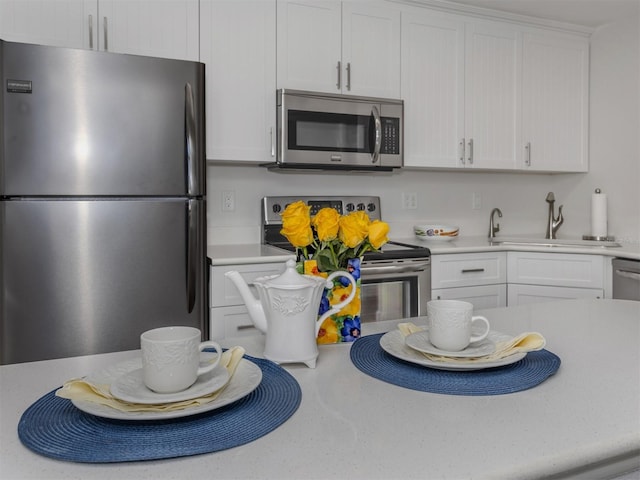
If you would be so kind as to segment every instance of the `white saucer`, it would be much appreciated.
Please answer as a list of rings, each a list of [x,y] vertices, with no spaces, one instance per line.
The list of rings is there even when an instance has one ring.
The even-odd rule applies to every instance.
[[[458,351],[450,351],[442,350],[433,345],[429,340],[428,331],[420,331],[409,335],[405,339],[406,345],[418,351],[430,354],[455,358],[464,358],[481,357],[493,353],[496,348],[495,344],[491,339],[487,338],[469,345],[464,350]]]
[[[179,392],[171,393],[158,393],[151,390],[144,384],[142,368],[136,369],[127,373],[119,377],[111,384],[110,389],[111,394],[118,399],[128,402],[142,404],[159,404],[177,402],[189,400],[210,394],[222,388],[229,379],[229,375],[227,369],[219,365],[212,371],[198,377],[195,383],[190,387]]]
[[[143,421],[172,419],[200,414],[224,407],[248,395],[260,385],[262,378],[262,370],[258,365],[243,357],[237,367],[235,373],[226,386],[213,401],[200,405],[195,405],[181,410],[159,411],[138,411],[134,412],[122,411],[103,405],[89,401],[72,400],[74,406],[86,413],[100,417],[121,420]],[[87,375],[86,380],[91,383],[102,384],[112,384],[118,378],[130,371],[141,368],[141,357],[124,361]]]
[[[389,354],[399,359],[412,363],[434,369],[453,371],[471,371],[506,366],[514,363],[522,359],[528,354],[521,352],[502,358],[488,361],[480,359],[480,360],[467,363],[457,363],[453,361],[437,361],[427,358],[423,353],[408,347],[405,343],[405,339],[399,329],[394,329],[384,334],[380,339],[380,346]],[[503,341],[512,340],[513,336],[491,330],[488,337],[495,343]]]

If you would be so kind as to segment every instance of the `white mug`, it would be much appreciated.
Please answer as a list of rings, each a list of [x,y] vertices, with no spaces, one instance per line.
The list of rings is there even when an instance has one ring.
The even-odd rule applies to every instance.
[[[183,326],[169,326],[150,330],[141,334],[141,343],[144,384],[151,390],[158,393],[173,393],[185,390],[195,383],[199,376],[211,371],[219,364],[222,353],[220,345],[213,341],[200,342],[201,336],[200,330],[196,328]],[[218,354],[214,362],[200,368],[200,354],[202,350],[209,347],[214,348]]]
[[[455,300],[434,300],[427,303],[427,314],[428,336],[430,343],[439,349],[447,351],[456,352],[463,350],[472,343],[485,339],[489,333],[490,327],[488,320],[481,316],[473,316],[473,303]],[[484,323],[485,329],[481,335],[472,335],[472,324]]]

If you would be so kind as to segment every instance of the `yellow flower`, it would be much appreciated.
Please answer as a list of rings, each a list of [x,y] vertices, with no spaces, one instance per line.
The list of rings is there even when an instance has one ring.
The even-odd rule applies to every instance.
[[[311,224],[309,212],[310,208],[302,200],[288,205],[285,209],[282,215],[282,228],[280,233],[285,236],[294,247],[305,247],[309,245],[313,242],[313,231],[311,228]]]
[[[323,321],[319,331],[317,339],[317,343],[322,344],[330,344],[337,343],[339,338],[337,326],[330,316]]]
[[[337,316],[349,316],[353,317],[360,314],[361,306],[360,289],[356,287],[356,294],[353,299],[338,312]],[[346,287],[334,287],[330,301],[331,306],[335,305],[345,300],[350,294],[353,286],[350,284]]]
[[[374,220],[369,226],[368,234],[370,243],[373,248],[378,249],[388,241],[387,235],[389,231],[389,225],[385,222],[378,220]]]
[[[361,244],[366,238],[368,234],[369,225],[370,221],[368,215],[362,211],[357,211],[345,216],[340,217],[339,239],[349,248],[354,248]]]
[[[340,214],[335,209],[326,207],[320,210],[311,221],[312,226],[316,229],[319,240],[323,242],[334,240],[338,236]]]

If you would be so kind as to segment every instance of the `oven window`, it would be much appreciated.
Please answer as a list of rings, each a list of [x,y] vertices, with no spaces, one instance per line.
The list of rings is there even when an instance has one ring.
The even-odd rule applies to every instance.
[[[388,278],[377,280],[363,281],[361,288],[361,322],[373,322],[398,319],[418,316],[418,276],[399,278]]]
[[[288,110],[288,149],[295,150],[329,151],[369,153],[373,151],[373,140],[372,133],[374,129],[371,116],[347,114],[339,114],[308,111]]]

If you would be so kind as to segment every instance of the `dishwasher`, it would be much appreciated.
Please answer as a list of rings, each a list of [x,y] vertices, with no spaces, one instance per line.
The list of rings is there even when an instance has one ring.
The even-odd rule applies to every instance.
[[[615,299],[623,299],[640,301],[640,261],[626,259],[616,258],[612,260],[613,274],[612,297]]]

